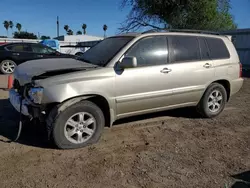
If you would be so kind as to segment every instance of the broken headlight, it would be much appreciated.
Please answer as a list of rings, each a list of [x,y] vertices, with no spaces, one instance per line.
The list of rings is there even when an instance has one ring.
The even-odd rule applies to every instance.
[[[45,89],[38,87],[36,88],[30,88],[28,92],[29,98],[30,96],[31,101],[37,104],[41,104],[43,94],[43,90]]]

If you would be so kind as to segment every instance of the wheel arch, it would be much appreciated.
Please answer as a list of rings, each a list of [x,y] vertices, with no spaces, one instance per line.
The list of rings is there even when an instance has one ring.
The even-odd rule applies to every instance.
[[[229,101],[231,92],[231,86],[229,81],[225,79],[220,79],[222,80],[217,80],[212,83],[218,83],[222,85],[225,89],[227,93],[227,101]]]
[[[56,103],[50,104],[48,105],[48,109],[50,109],[50,110],[56,106],[57,106],[57,113],[59,113],[64,110],[68,107],[79,102],[84,100],[88,100],[92,102],[98,106],[102,111],[104,115],[105,119],[105,126],[110,127],[111,127],[114,121],[114,111],[115,110],[111,109],[111,106],[108,101],[104,96],[96,94],[92,94],[88,95],[85,95],[77,96],[67,99],[60,103]]]
[[[231,92],[231,86],[229,81],[225,79],[218,79],[220,80],[216,80],[212,82],[208,85],[207,86],[203,92],[200,99],[201,100],[204,95],[209,87],[210,87],[210,85],[214,83],[218,83],[222,85],[225,89],[227,94],[227,102],[229,101]]]
[[[6,56],[6,57],[0,59],[0,63],[5,60],[9,60],[13,61],[17,64],[15,59],[14,58],[10,56]]]

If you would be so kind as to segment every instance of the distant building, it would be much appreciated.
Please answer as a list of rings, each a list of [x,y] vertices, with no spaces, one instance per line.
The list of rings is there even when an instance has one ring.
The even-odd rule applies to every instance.
[[[232,41],[234,44],[238,53],[240,60],[243,66],[243,69],[250,70],[250,29],[237,29],[235,30],[224,31],[220,33],[223,34],[229,35],[232,37]]]
[[[60,36],[53,39],[56,39],[60,41],[69,42],[76,43],[80,42],[93,41],[102,40],[105,38],[101,37],[86,35],[63,35],[65,36]]]

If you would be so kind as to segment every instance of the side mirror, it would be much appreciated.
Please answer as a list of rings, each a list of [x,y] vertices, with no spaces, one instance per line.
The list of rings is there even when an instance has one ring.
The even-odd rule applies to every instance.
[[[130,56],[126,56],[126,58],[125,56],[119,64],[119,67],[123,69],[130,68],[138,67],[137,66],[137,61],[136,57]]]

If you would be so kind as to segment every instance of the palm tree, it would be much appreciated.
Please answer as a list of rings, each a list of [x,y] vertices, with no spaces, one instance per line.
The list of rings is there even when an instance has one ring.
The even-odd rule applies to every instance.
[[[11,21],[9,21],[9,26],[12,31],[12,35],[13,33],[13,22]]]
[[[5,20],[3,23],[7,33],[7,38],[8,36],[8,32],[9,26],[9,22]]]
[[[66,32],[66,34],[69,30],[69,26],[68,25],[64,25],[64,29]]]
[[[106,38],[106,32],[108,28],[108,27],[105,23],[103,26],[104,34],[104,38]]]
[[[82,27],[84,35],[86,34],[86,30],[87,26],[86,24],[83,24]]]
[[[17,29],[20,34],[21,28],[22,30],[22,25],[19,23],[17,23],[16,26]]]
[[[82,35],[82,32],[81,31],[77,31],[76,35],[77,34],[78,35]]]
[[[73,35],[73,32],[70,28],[67,32],[68,35]]]

